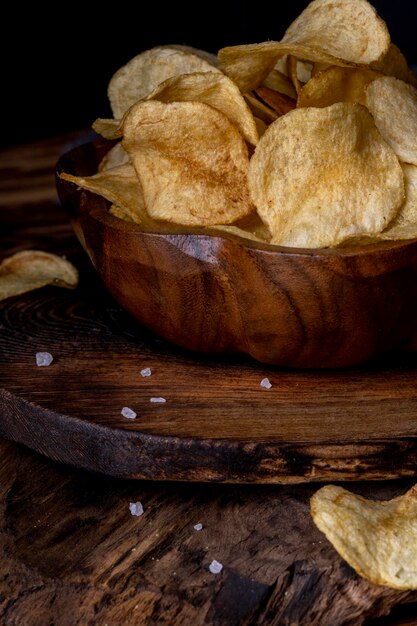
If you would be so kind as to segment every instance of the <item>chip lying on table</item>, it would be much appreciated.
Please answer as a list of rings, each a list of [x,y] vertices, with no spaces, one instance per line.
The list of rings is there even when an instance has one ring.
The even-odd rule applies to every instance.
[[[116,72],[110,82],[108,92],[114,119],[97,119],[93,129],[115,142],[94,176],[85,178],[63,173],[62,177],[111,201],[110,213],[117,219],[131,220],[144,227],[174,231],[176,225],[189,228],[204,227],[214,234],[229,233],[274,245],[307,248],[332,247],[348,243],[417,238],[417,80],[399,49],[391,41],[387,26],[367,0],[314,0],[288,28],[282,40],[223,48],[217,56],[185,46],[161,46],[141,53]]]

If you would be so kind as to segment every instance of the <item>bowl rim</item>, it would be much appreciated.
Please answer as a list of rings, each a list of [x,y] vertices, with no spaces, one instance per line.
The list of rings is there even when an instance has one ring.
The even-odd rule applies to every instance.
[[[235,242],[253,251],[257,250],[277,256],[284,255],[326,257],[347,257],[372,255],[376,253],[407,248],[417,244],[417,236],[409,239],[383,240],[365,244],[350,244],[326,248],[303,248],[282,246],[265,242],[260,240],[243,237],[235,233],[221,230],[216,227],[196,227],[184,226],[175,224],[175,230],[162,226],[158,227],[144,226],[111,215],[108,210],[112,203],[100,195],[88,190],[77,187],[75,183],[61,179],[61,173],[67,170],[66,164],[70,162],[73,166],[71,174],[87,176],[76,171],[76,155],[93,148],[96,155],[98,150],[112,147],[117,141],[99,138],[81,144],[63,153],[58,159],[55,170],[56,185],[58,190],[65,187],[69,189],[70,184],[74,189],[73,194],[78,194],[79,199],[83,195],[91,200],[82,204],[83,208],[87,210],[90,216],[105,225],[116,230],[149,236],[161,237],[173,241],[186,237],[212,240],[217,239]]]

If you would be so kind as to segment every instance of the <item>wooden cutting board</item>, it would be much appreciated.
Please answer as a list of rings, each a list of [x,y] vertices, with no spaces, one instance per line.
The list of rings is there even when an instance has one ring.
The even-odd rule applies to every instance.
[[[342,371],[294,371],[264,366],[246,357],[207,357],[180,350],[157,337],[127,315],[105,291],[67,223],[66,217],[55,200],[51,180],[51,164],[31,149],[30,162],[35,164],[38,185],[30,184],[30,195],[26,195],[24,186],[0,189],[1,215],[5,230],[6,249],[3,256],[21,249],[36,248],[64,254],[80,269],[80,286],[73,292],[50,287],[0,303],[0,435],[28,446],[56,460],[112,475],[139,478],[266,483],[353,479],[380,479],[417,474],[417,356],[396,354],[364,367]],[[55,359],[50,367],[36,367],[35,354],[39,351],[50,351]],[[120,412],[125,405],[138,413],[135,421],[124,418]],[[269,390],[259,385],[266,376],[273,385]],[[143,378],[139,372],[149,366],[152,376]],[[166,403],[151,403],[152,397],[165,397]],[[40,176],[40,158],[45,169],[45,180]],[[30,180],[30,172],[25,172],[24,181]]]

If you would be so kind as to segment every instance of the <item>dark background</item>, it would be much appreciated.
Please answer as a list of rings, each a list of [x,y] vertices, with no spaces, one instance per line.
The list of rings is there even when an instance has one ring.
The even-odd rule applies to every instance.
[[[56,10],[43,8],[41,3],[33,3],[28,8],[16,3],[8,8],[8,20],[2,19],[2,34],[0,50],[2,56],[1,93],[2,106],[0,144],[4,145],[33,140],[76,129],[90,126],[96,117],[110,116],[106,95],[107,83],[113,73],[133,56],[141,51],[156,45],[171,43],[186,44],[216,52],[222,46],[281,38],[286,28],[308,3],[304,0],[267,2],[227,1],[197,2],[193,5],[180,0],[167,3],[154,0],[131,2],[113,0],[106,9],[100,3],[87,1],[56,5]],[[417,63],[417,0],[374,0],[373,4],[388,24],[393,41],[399,45],[411,64]]]

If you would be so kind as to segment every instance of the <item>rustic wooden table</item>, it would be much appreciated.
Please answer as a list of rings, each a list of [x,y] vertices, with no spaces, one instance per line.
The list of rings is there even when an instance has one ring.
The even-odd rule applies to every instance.
[[[4,625],[53,626],[141,624],[246,625],[251,624],[340,626],[417,624],[417,595],[372,585],[358,576],[337,554],[313,524],[309,514],[309,498],[319,486],[315,484],[286,486],[261,486],[132,481],[111,478],[61,465],[8,441],[0,440],[0,623]],[[85,280],[97,281],[57,202],[52,171],[58,155],[82,138],[80,134],[8,150],[0,154],[0,193],[2,256],[27,248],[43,249],[66,255],[76,262]],[[26,298],[14,298],[2,304],[0,315],[0,368],[13,367],[27,342],[43,336],[44,328],[61,333],[66,324],[79,326],[82,338],[83,315],[66,294],[63,309],[48,307],[50,288]],[[398,481],[350,483],[351,489],[368,497],[389,498],[404,492],[412,483],[411,479]],[[129,502],[141,502],[145,511],[141,517],[131,516]],[[220,574],[212,574],[208,568],[213,558],[224,564]],[[202,531],[193,529],[196,523],[203,523]]]

